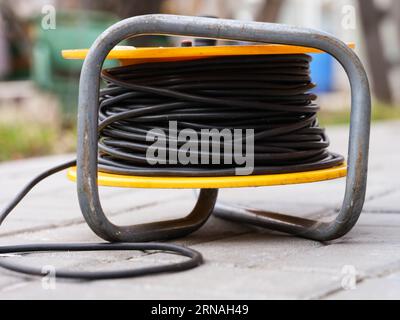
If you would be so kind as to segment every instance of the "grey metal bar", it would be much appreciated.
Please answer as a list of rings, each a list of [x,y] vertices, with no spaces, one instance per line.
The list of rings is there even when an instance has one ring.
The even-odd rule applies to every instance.
[[[365,197],[367,174],[371,100],[368,80],[362,64],[354,52],[341,41],[326,33],[320,31],[277,24],[196,17],[168,15],[145,15],[122,20],[104,31],[92,45],[84,62],[81,75],[79,94],[78,128],[77,188],[80,206],[85,219],[95,232],[106,239],[130,241],[137,241],[142,237],[129,227],[119,227],[112,224],[105,216],[100,203],[97,184],[97,139],[99,80],[102,65],[108,52],[121,41],[129,37],[148,34],[178,35],[233,40],[296,45],[316,48],[331,54],[340,62],[347,74],[351,85],[351,118],[348,157],[348,172],[344,200],[339,215],[330,223],[322,223],[316,222],[295,225],[285,224],[281,219],[264,221],[264,226],[290,233],[301,234],[306,237],[319,240],[329,240],[342,236],[354,226],[361,212]],[[246,215],[240,215],[234,208],[225,211],[217,206],[215,213],[226,218],[231,218],[232,214],[239,219],[246,220]],[[210,203],[216,194],[215,190],[206,192]],[[159,239],[154,232],[152,240]],[[121,236],[122,229],[125,236]]]

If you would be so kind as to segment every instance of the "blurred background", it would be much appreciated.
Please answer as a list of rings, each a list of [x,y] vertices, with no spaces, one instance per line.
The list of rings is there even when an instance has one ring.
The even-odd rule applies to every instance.
[[[60,53],[62,49],[88,48],[97,36],[110,25],[121,19],[142,14],[161,13],[203,16],[208,15],[224,18],[284,23],[324,30],[347,42],[354,42],[358,53],[368,71],[374,97],[373,106],[373,122],[400,118],[400,0],[200,0],[101,0],[0,0],[0,161],[74,151],[76,140],[76,115],[79,75],[82,61],[63,60]],[[320,118],[322,125],[344,124],[348,122],[350,103],[348,80],[338,63],[327,54],[314,55],[312,67],[313,80],[318,84],[317,91],[321,108]],[[180,45],[176,38],[157,36],[148,36],[127,40],[123,45],[144,46],[169,46]],[[116,63],[109,60],[108,67]]]

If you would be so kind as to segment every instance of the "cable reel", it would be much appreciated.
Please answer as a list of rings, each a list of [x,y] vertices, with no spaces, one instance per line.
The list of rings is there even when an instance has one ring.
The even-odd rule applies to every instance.
[[[162,241],[187,235],[199,229],[212,214],[224,219],[255,225],[319,241],[333,240],[346,234],[355,224],[362,210],[366,188],[371,100],[367,76],[360,61],[350,46],[323,32],[278,24],[168,15],[147,15],[125,19],[107,29],[93,44],[89,50],[63,50],[65,59],[85,59],[81,73],[79,93],[77,159],[52,169],[35,179],[0,215],[0,223],[36,183],[53,173],[68,168],[68,178],[76,182],[81,211],[87,223],[98,236],[113,243],[82,247],[78,244],[70,245],[70,250],[128,250],[143,247],[177,252],[191,258],[188,263],[178,266],[160,266],[134,272],[95,274],[61,274],[61,276],[93,279],[140,275],[158,272],[175,271],[191,268],[201,263],[201,255],[192,250],[173,245],[153,243],[147,241]],[[307,183],[346,177],[345,197],[338,216],[329,223],[266,211],[250,209],[217,202],[218,188],[239,188]],[[235,175],[235,164],[210,165],[210,159],[221,155],[222,143],[215,142],[213,146],[195,153],[195,159],[209,159],[208,163],[193,164],[159,163],[155,166],[147,164],[146,152],[151,144],[146,136],[153,128],[167,130],[171,121],[177,124],[175,131],[187,127],[200,136],[202,129],[228,128],[234,130],[253,129],[254,149],[254,169],[251,174]],[[314,94],[310,93],[313,86],[309,72],[310,53],[328,52],[339,61],[349,77],[352,97],[349,148],[346,163],[343,156],[328,151],[329,139],[323,129],[319,127]],[[142,188],[200,189],[196,205],[185,218],[127,226],[118,226],[109,221],[101,206],[98,186]],[[251,45],[239,45],[161,48],[113,48],[123,40],[133,36],[156,34],[243,41],[256,43]],[[159,151],[169,153],[185,145],[185,141],[169,132],[167,141]],[[104,59],[118,59],[121,67],[102,70]],[[2,247],[0,252],[33,251],[32,247]],[[16,271],[38,274],[34,271],[7,265],[0,260],[2,266]],[[38,246],[36,251],[66,249],[56,245]],[[106,82],[106,87],[100,88],[100,78]],[[244,140],[239,140],[239,145],[244,146]]]

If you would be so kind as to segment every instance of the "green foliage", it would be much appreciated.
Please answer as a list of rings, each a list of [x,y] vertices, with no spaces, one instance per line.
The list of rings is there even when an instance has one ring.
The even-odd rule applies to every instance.
[[[400,119],[400,106],[383,104],[378,102],[372,102],[372,108],[371,117],[372,121],[396,120]],[[322,108],[318,116],[320,123],[322,126],[338,124],[346,124],[350,122],[350,107],[345,110],[335,111],[327,111]]]
[[[17,159],[63,152],[69,152],[73,150],[75,141],[74,134],[70,132],[58,132],[55,128],[48,125],[41,124],[25,123],[0,123],[0,161],[12,160]],[[71,140],[63,143],[66,139]]]
[[[72,121],[65,121],[62,130],[54,125],[24,122],[16,122],[10,123],[0,122],[0,161],[4,161],[30,157],[48,155],[50,154],[72,152],[75,150],[76,136],[75,119]],[[373,103],[372,116],[372,121],[393,120],[400,119],[400,106],[390,106],[375,102]],[[349,123],[349,113],[348,109],[339,111],[327,111],[322,108],[319,114],[319,119],[322,126]]]

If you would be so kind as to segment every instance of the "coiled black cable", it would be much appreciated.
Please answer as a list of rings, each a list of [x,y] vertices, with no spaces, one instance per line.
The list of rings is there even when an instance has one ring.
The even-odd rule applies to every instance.
[[[126,66],[103,70],[102,77],[107,83],[107,87],[102,90],[99,109],[99,170],[111,173],[153,176],[214,176],[235,175],[235,164],[224,164],[224,140],[212,141],[208,150],[194,151],[197,160],[195,164],[178,165],[167,162],[162,164],[150,165],[146,152],[153,141],[147,138],[150,129],[161,129],[166,135],[167,144],[158,149],[168,154],[172,145],[178,148],[188,141],[169,133],[169,122],[176,121],[178,130],[188,128],[195,131],[199,138],[202,129],[254,129],[254,169],[251,174],[272,174],[314,170],[327,168],[341,164],[344,160],[342,156],[328,151],[329,141],[323,129],[318,126],[317,113],[319,108],[314,102],[316,96],[309,91],[315,86],[311,81],[309,66],[311,57],[304,54],[287,55],[233,56],[184,61],[151,63]],[[245,150],[245,140],[241,139],[242,150]],[[204,165],[200,159],[205,157],[209,159]],[[217,166],[210,159],[219,158]]]
[[[329,141],[323,129],[318,126],[317,115],[318,107],[314,102],[316,96],[309,92],[314,86],[311,81],[309,70],[310,56],[298,55],[285,55],[225,57],[175,62],[150,63],[120,67],[104,70],[101,75],[108,85],[100,92],[99,111],[99,170],[119,174],[155,176],[219,176],[235,174],[235,164],[223,164],[222,158],[219,165],[212,164],[184,165],[169,164],[150,166],[145,155],[150,143],[146,139],[149,130],[156,128],[168,131],[170,121],[177,121],[177,129],[189,128],[199,132],[203,129],[254,129],[254,174],[268,174],[314,170],[336,166],[344,161],[343,157],[328,151]],[[104,244],[35,244],[16,246],[0,246],[0,253],[57,251],[136,250],[158,250],[176,253],[191,258],[185,262],[131,270],[95,272],[78,272],[64,271],[56,272],[58,277],[94,280],[137,276],[156,273],[186,270],[202,263],[202,257],[200,253],[185,247],[163,243],[126,243]],[[0,213],[0,224],[35,185],[50,175],[76,164],[74,160],[47,170],[32,180]],[[0,266],[15,271],[33,275],[43,275],[40,269],[14,264],[0,259]],[[222,142],[214,141],[208,150],[199,152],[198,157],[222,157]],[[175,142],[178,148],[187,141],[167,135],[166,140]]]

